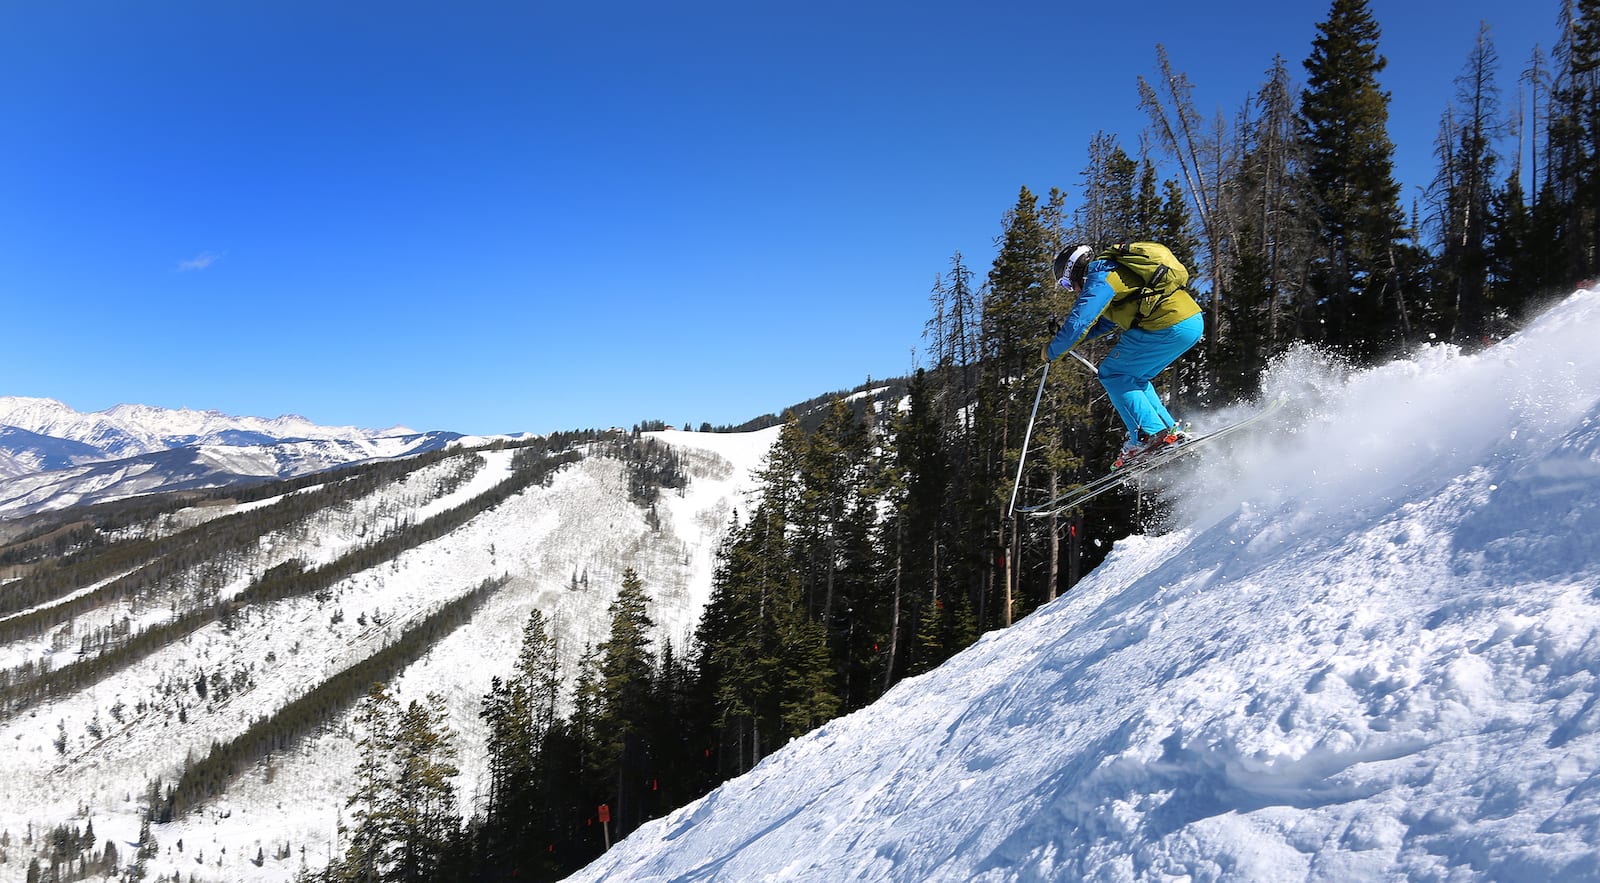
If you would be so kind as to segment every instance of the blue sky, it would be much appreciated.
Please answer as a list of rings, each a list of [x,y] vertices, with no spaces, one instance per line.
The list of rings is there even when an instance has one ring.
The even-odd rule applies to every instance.
[[[1091,136],[1110,131],[1132,152],[1147,121],[1137,105],[1136,76],[1153,74],[1158,41],[1193,82],[1201,111],[1234,114],[1280,53],[1297,79],[1327,2],[1145,3],[1139,24],[1078,3],[548,3],[65,2],[0,5],[0,395],[51,396],[85,412],[127,402],[265,416],[296,412],[322,423],[493,433],[634,424],[638,421],[737,423],[814,395],[911,370],[934,281],[958,250],[981,278],[1019,188],[1075,190]],[[1556,33],[1557,1],[1375,0],[1400,178],[1409,201],[1433,174],[1432,141],[1482,20],[1491,24],[1507,104],[1535,43],[1548,51]]]

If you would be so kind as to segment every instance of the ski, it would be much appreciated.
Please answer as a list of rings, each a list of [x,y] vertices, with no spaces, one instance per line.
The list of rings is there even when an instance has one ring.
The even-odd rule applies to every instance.
[[[1131,481],[1185,456],[1203,444],[1225,437],[1244,429],[1271,415],[1285,404],[1287,398],[1281,395],[1262,409],[1242,420],[1161,450],[1148,457],[1084,484],[1050,501],[1033,506],[1022,507],[1018,510],[1032,517],[1049,517],[1078,506],[1096,497],[1125,485]]]

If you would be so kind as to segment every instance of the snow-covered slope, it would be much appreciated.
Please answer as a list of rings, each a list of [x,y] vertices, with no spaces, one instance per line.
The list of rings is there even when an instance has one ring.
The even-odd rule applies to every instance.
[[[215,411],[173,410],[140,405],[119,405],[103,411],[83,414],[53,399],[0,396],[0,518],[13,518],[37,512],[161,491],[227,485],[241,480],[291,477],[364,460],[405,456],[436,449],[462,437],[455,433],[417,433],[403,427],[381,430],[319,426],[297,415],[270,419],[228,416]]]
[[[42,471],[67,468],[79,463],[94,461],[103,457],[102,452],[84,443],[41,435],[27,430],[9,426],[0,426],[0,479]]]
[[[626,466],[597,447],[591,455],[473,517],[456,530],[340,580],[325,592],[245,607],[227,621],[213,622],[70,695],[54,696],[0,722],[0,832],[10,832],[9,845],[0,845],[0,881],[22,880],[34,848],[21,843],[21,833],[92,821],[98,838],[115,840],[130,856],[151,781],[173,782],[186,764],[327,678],[384,647],[410,625],[490,579],[510,578],[469,620],[411,665],[390,686],[403,701],[444,693],[461,751],[459,785],[464,812],[480,800],[485,751],[478,711],[491,677],[509,672],[529,611],[538,606],[552,620],[569,676],[585,646],[604,640],[623,568],[634,568],[644,582],[661,638],[682,647],[710,590],[715,550],[735,508],[743,509],[754,484],[750,472],[776,437],[774,430],[738,435],[659,434],[680,450],[689,482],[683,491],[663,490],[657,508],[659,529],[629,497]],[[263,537],[247,551],[207,565],[173,591],[97,607],[38,637],[0,645],[0,669],[28,663],[59,669],[77,657],[79,638],[131,620],[135,632],[171,620],[183,605],[233,599],[268,568],[295,559],[312,568],[334,562],[391,532],[492,492],[512,474],[512,451],[488,449],[451,454]],[[229,785],[227,792],[176,822],[154,827],[161,847],[149,864],[150,875],[203,881],[287,881],[303,866],[320,867],[341,817],[356,757],[348,715]],[[176,526],[217,524],[232,511],[260,512],[297,501],[293,496],[180,512],[168,519]],[[230,695],[196,693],[192,686],[202,675],[235,685]]]
[[[1310,353],[1290,357],[1272,371],[1267,393],[1290,392],[1297,412],[1278,427],[1171,479],[1179,504],[1169,534],[1125,539],[1079,587],[1009,630],[993,633],[940,669],[900,685],[873,707],[826,725],[695,804],[645,826],[573,880],[868,880],[921,881],[1151,880],[1600,879],[1600,435],[1600,291],[1579,292],[1512,339],[1471,357],[1440,347],[1374,370],[1345,375]]]

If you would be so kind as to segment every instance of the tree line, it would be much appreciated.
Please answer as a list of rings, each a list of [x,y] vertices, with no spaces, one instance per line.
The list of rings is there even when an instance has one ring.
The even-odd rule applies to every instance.
[[[255,720],[243,733],[225,743],[214,743],[204,758],[186,764],[175,782],[164,787],[157,781],[151,789],[161,797],[149,801],[146,812],[152,821],[170,822],[206,800],[224,792],[239,775],[263,762],[270,766],[272,754],[289,751],[305,737],[330,723],[376,685],[390,680],[466,622],[508,579],[489,580],[440,606],[379,651],[332,676],[276,710]]]

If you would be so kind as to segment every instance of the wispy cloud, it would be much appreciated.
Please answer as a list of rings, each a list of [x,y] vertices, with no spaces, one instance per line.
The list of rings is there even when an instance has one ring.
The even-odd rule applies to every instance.
[[[221,254],[208,251],[203,251],[193,258],[180,261],[177,267],[178,272],[184,272],[205,270],[223,258]]]

